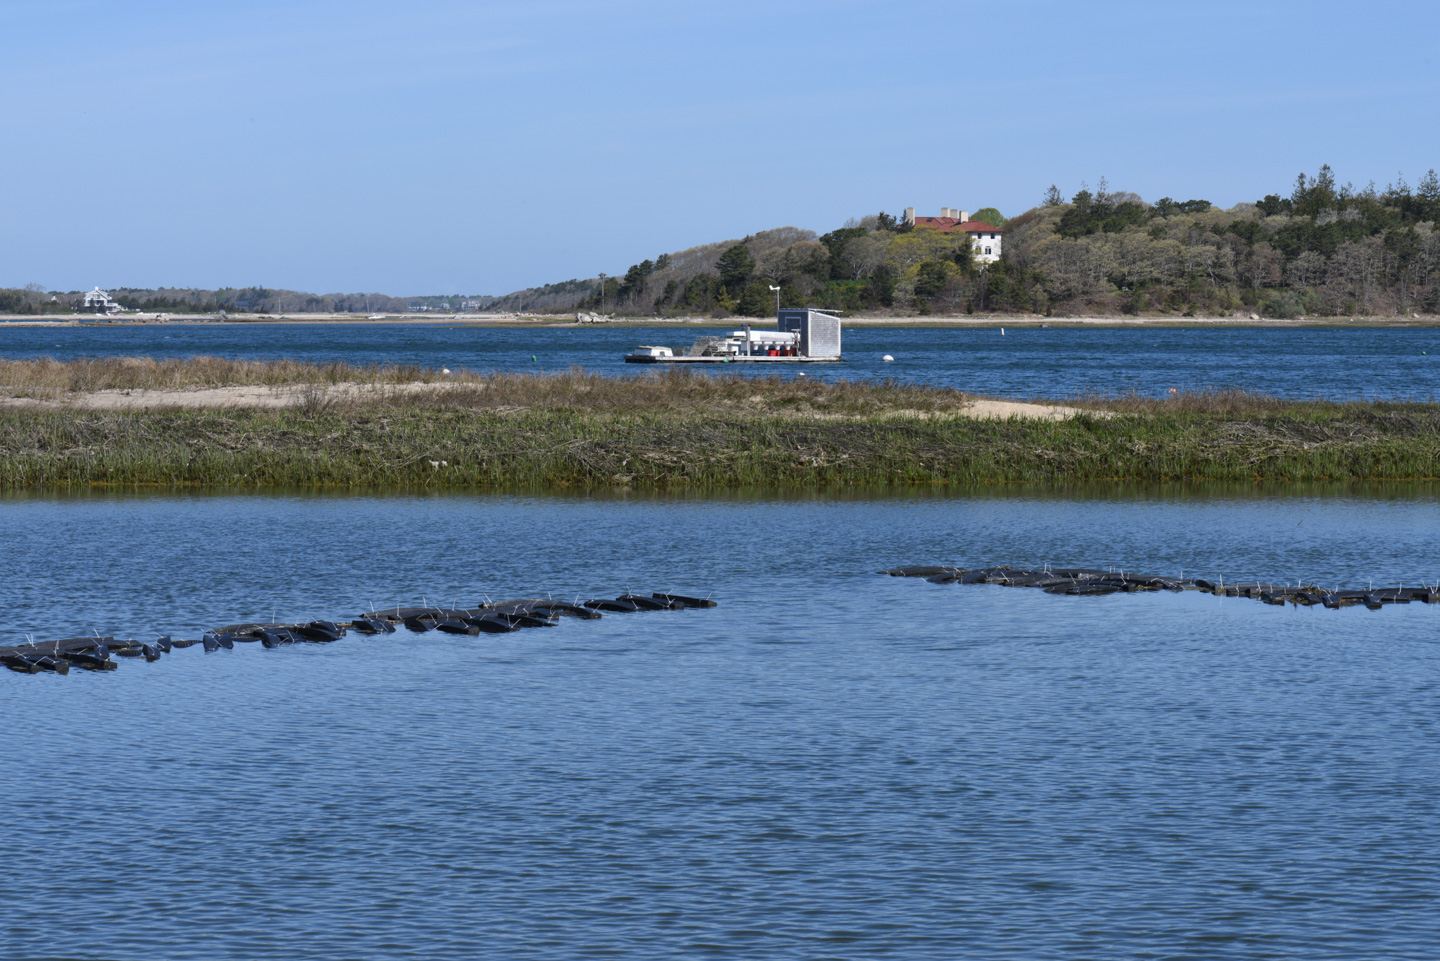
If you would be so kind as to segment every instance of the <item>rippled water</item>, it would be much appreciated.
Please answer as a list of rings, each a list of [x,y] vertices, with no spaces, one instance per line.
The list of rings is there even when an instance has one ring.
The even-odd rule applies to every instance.
[[[255,645],[207,656],[196,647],[103,675],[0,676],[0,717],[11,740],[0,770],[9,828],[0,842],[0,956],[7,958],[1084,958],[1433,958],[1440,936],[1439,608],[1416,604],[1371,611],[1278,608],[1193,593],[1072,598],[998,587],[941,586],[873,574],[894,563],[1067,563],[1348,583],[1434,580],[1440,569],[1435,489],[1410,487],[1395,497],[983,496],[886,500],[173,497],[0,500],[0,597],[10,615],[3,633],[192,631],[232,619],[349,615],[372,603],[663,589],[715,594],[718,609],[622,616],[477,639],[405,634],[267,651]]]
[[[1440,331],[1433,327],[1005,328],[874,328],[846,326],[843,336],[845,364],[805,365],[807,377],[866,379],[889,378],[1007,396],[1070,397],[1088,393],[1166,395],[1170,388],[1238,387],[1290,397],[1376,397],[1433,400],[1440,383]],[[601,372],[636,375],[636,366],[623,364],[623,355],[640,343],[685,347],[702,335],[725,335],[740,324],[734,319],[726,327],[645,327],[529,328],[415,324],[307,324],[283,325],[183,324],[122,327],[0,328],[0,358],[51,356],[59,358],[120,354],[183,357],[199,354],[243,358],[287,358],[314,362],[397,363],[479,370],[564,370],[574,365]],[[770,374],[775,368],[732,364],[727,373]]]

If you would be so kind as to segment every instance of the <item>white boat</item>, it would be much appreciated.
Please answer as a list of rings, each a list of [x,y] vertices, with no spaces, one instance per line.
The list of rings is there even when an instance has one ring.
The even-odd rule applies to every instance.
[[[662,346],[640,345],[633,351],[625,356],[624,361],[629,362],[656,362],[673,359],[674,355],[672,350],[668,347]]]

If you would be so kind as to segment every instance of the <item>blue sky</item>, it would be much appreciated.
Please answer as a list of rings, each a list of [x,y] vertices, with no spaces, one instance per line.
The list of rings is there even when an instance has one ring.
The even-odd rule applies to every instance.
[[[1402,170],[1412,184],[1440,161],[1440,6],[1417,2],[1060,2],[1056,0],[812,0],[691,4],[651,0],[498,2],[265,0],[236,3],[0,0],[0,97],[7,134],[0,142],[0,286],[270,286],[326,292],[491,293],[624,268],[659,253],[789,224],[823,232],[876,210],[997,207],[1009,216],[1035,205],[1052,181],[1067,195],[1100,178],[1150,199],[1203,197],[1224,206],[1289,188],[1297,173],[1329,162],[1343,181],[1387,183]]]

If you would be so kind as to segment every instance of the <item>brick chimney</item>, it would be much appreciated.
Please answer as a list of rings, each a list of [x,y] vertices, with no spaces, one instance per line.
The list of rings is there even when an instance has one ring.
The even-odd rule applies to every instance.
[[[969,221],[970,217],[968,211],[961,210],[957,212],[958,219],[962,222]]]
[[[913,206],[905,208],[904,213],[904,222],[913,225],[915,221],[915,209]]]

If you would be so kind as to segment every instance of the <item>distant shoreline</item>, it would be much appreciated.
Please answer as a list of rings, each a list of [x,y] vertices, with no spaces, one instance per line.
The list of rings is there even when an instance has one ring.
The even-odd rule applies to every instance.
[[[505,313],[443,316],[387,315],[379,317],[344,314],[322,314],[295,316],[245,315],[144,315],[114,320],[94,320],[68,315],[62,318],[25,315],[0,315],[0,329],[39,327],[122,327],[201,324],[233,326],[237,325],[402,324],[437,326],[501,326],[579,328],[604,327],[707,327],[767,324],[771,319],[733,316],[722,318],[698,317],[624,317],[598,323],[578,323],[572,315],[556,316]],[[1048,317],[1028,315],[904,316],[842,317],[846,326],[959,328],[982,327],[1307,327],[1333,326],[1422,327],[1440,326],[1440,315],[1307,317],[1290,319],[1254,317],[1191,317],[1157,316]]]

